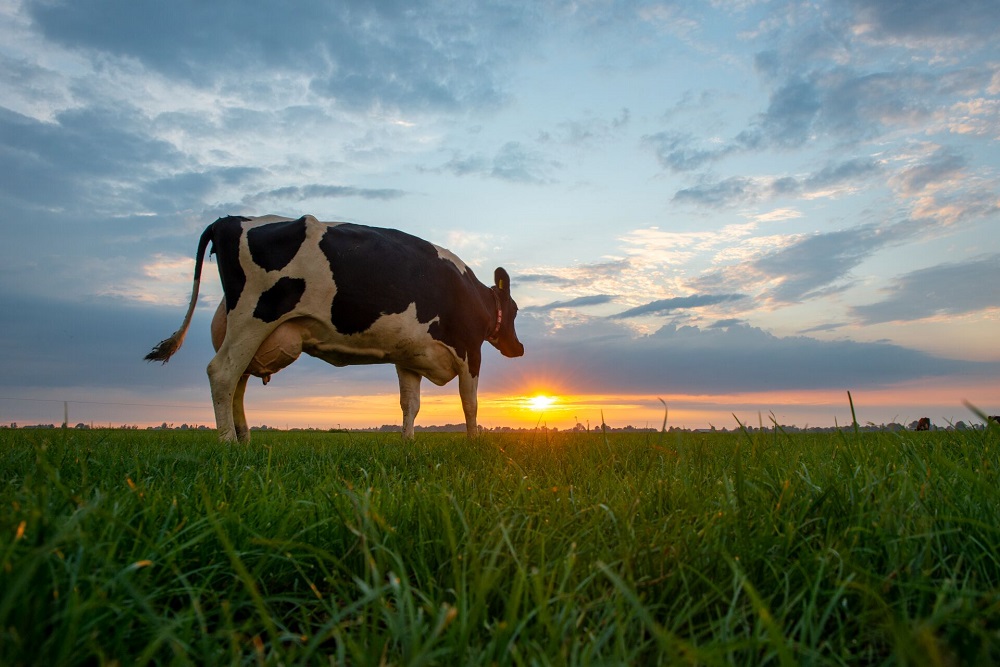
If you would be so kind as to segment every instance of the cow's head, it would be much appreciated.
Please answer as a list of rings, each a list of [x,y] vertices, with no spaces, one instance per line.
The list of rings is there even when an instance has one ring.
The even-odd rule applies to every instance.
[[[486,340],[507,357],[518,357],[524,355],[524,348],[517,337],[514,324],[518,308],[510,293],[510,279],[508,273],[502,268],[497,268],[494,275],[495,284],[492,288],[497,300],[499,329]]]

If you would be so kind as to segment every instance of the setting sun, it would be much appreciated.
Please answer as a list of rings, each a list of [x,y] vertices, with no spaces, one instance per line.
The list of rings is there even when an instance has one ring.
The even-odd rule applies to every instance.
[[[544,410],[553,405],[557,401],[554,397],[543,395],[537,395],[527,399],[527,402],[530,409],[538,411]]]

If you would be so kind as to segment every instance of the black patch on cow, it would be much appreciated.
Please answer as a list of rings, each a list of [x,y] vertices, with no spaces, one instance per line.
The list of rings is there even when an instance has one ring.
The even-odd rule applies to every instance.
[[[417,319],[422,323],[441,318],[428,329],[431,336],[454,348],[459,357],[467,358],[473,375],[478,375],[481,358],[479,354],[485,328],[479,291],[485,289],[470,271],[463,273],[452,261],[439,257],[437,249],[428,242],[400,231],[345,223],[329,227],[318,245],[328,260],[337,290],[332,302],[331,322],[341,334],[355,334],[366,331],[383,315],[403,313],[415,302]]]
[[[292,311],[299,302],[305,290],[306,284],[304,279],[298,278],[283,277],[278,279],[272,287],[262,293],[258,300],[253,316],[265,322],[272,322]]]
[[[267,271],[278,271],[284,268],[295,256],[305,241],[307,228],[305,218],[303,217],[296,220],[276,222],[267,224],[252,228],[247,231],[247,240],[250,253],[255,264]]]
[[[217,256],[219,273],[225,296],[227,311],[231,311],[236,307],[246,283],[246,276],[240,263],[239,258],[240,239],[242,232],[242,223],[250,219],[242,216],[229,216],[224,218],[220,218],[213,223],[212,250]]]

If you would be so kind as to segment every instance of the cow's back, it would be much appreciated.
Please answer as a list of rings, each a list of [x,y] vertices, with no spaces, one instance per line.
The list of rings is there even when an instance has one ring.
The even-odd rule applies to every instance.
[[[381,315],[403,313],[415,304],[417,319],[422,323],[438,318],[449,320],[455,301],[461,301],[470,287],[468,279],[473,274],[464,264],[459,265],[433,244],[398,230],[375,228],[346,223],[327,228],[320,242],[320,249],[327,260],[336,288],[332,304],[331,321],[340,333],[351,334],[368,330]]]

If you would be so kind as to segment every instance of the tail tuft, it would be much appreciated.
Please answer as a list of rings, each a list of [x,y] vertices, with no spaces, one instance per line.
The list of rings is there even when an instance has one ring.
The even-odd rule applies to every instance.
[[[180,347],[183,340],[183,335],[178,335],[182,332],[176,332],[173,336],[162,341],[153,348],[151,352],[143,358],[147,361],[159,361],[165,364],[169,359]]]

